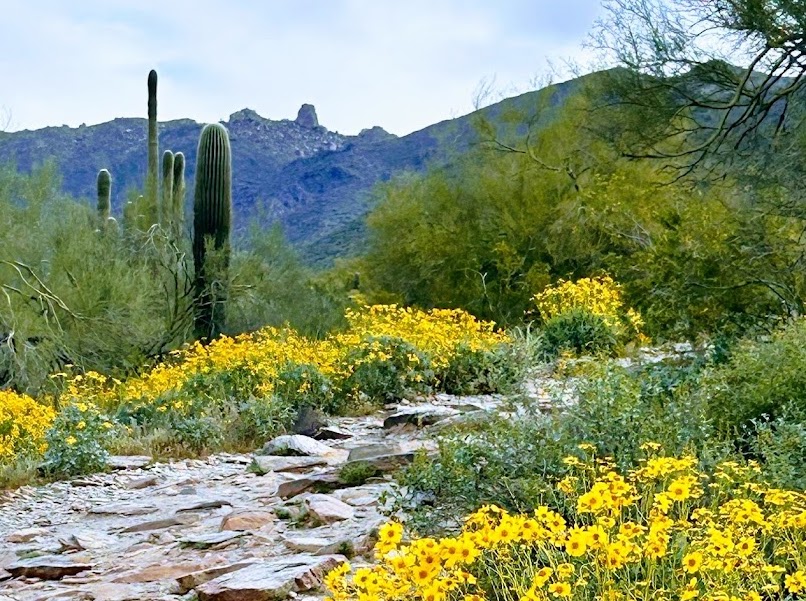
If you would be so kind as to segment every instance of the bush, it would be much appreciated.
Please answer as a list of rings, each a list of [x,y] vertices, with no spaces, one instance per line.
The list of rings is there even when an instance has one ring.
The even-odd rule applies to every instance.
[[[610,457],[622,470],[635,467],[644,455],[641,446],[646,440],[662,440],[671,452],[697,450],[706,467],[731,454],[731,444],[719,437],[707,414],[706,407],[690,392],[699,386],[700,370],[697,365],[659,364],[636,370],[628,370],[614,365],[594,366],[589,374],[576,384],[576,402],[559,414],[543,415],[527,402],[520,405],[512,417],[505,416],[446,432],[439,441],[439,453],[436,458],[420,457],[397,477],[407,492],[397,500],[399,507],[410,513],[412,525],[424,532],[439,531],[451,525],[456,517],[489,503],[494,503],[513,511],[528,511],[553,497],[546,478],[560,478],[568,473],[565,457],[577,453],[577,444],[589,442],[597,457]]]
[[[345,359],[346,368],[351,372],[342,382],[340,393],[345,399],[358,399],[380,404],[399,400],[408,396],[427,393],[431,391],[435,382],[430,357],[411,343],[399,338],[388,336],[371,336],[364,339],[358,347],[347,352]]]
[[[544,356],[549,359],[554,358],[564,353],[569,352],[577,356],[585,354],[598,355],[613,355],[619,344],[618,331],[606,321],[603,317],[582,309],[574,309],[550,318],[544,326],[541,347]]]
[[[773,420],[759,420],[754,423],[754,432],[747,443],[753,456],[761,460],[767,478],[778,487],[806,490],[806,412],[790,407],[783,408],[780,416]]]
[[[767,341],[746,340],[736,346],[727,362],[711,370],[703,383],[701,394],[708,405],[711,416],[726,432],[738,434],[747,429],[752,429],[752,421],[761,419],[775,420],[786,406],[802,415],[806,412],[806,320],[801,319],[790,324],[777,332]]]
[[[61,476],[71,476],[89,473],[105,469],[108,456],[107,445],[115,433],[115,424],[93,405],[77,401],[61,409],[46,436],[47,448],[44,457],[44,470],[50,474]]]
[[[500,345],[492,349],[472,349],[466,344],[460,344],[456,349],[447,366],[437,372],[436,377],[442,390],[448,394],[463,395],[503,393],[511,392],[522,376],[526,358],[519,355],[522,349],[512,345]]]

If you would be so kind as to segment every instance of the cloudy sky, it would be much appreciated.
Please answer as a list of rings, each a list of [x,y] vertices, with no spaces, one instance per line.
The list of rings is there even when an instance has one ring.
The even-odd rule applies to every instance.
[[[561,64],[563,59],[587,60],[581,45],[599,12],[598,0],[219,0],[0,0],[2,31],[0,38],[0,105],[11,117],[9,130],[32,129],[47,126],[93,124],[124,116],[146,116],[146,73],[153,67],[159,71],[159,119],[164,120],[186,117],[205,122],[217,121],[246,106],[271,119],[294,118],[301,103],[315,104],[322,125],[348,135],[377,124],[396,134],[406,134],[438,121],[470,112],[479,82],[494,80],[498,92],[528,91],[531,81],[548,73],[547,59]]]

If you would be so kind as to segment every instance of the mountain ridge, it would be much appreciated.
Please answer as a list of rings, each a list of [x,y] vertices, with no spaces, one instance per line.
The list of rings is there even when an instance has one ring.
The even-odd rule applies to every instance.
[[[457,118],[447,119],[400,137],[374,125],[351,137],[330,131],[319,123],[313,105],[303,105],[296,119],[271,120],[246,107],[233,113],[222,122],[229,130],[233,151],[233,199],[237,228],[242,229],[259,214],[280,222],[289,240],[310,263],[326,265],[335,257],[352,253],[360,243],[363,220],[371,205],[371,192],[375,185],[405,172],[421,172],[430,166],[448,163],[451,157],[466,151],[477,139],[472,120],[480,114],[495,119],[509,109],[531,106],[540,90],[515,96]],[[94,125],[60,126],[6,133],[0,137],[0,162],[13,162],[24,172],[47,160],[54,160],[61,171],[65,191],[94,204],[96,174],[102,168],[110,169],[113,179],[113,214],[120,214],[129,194],[141,188],[145,179],[147,119],[129,116]],[[186,118],[159,122],[160,150],[181,151],[186,155],[188,199],[192,198],[197,139],[204,124]],[[577,85],[578,79],[555,85],[563,98]]]

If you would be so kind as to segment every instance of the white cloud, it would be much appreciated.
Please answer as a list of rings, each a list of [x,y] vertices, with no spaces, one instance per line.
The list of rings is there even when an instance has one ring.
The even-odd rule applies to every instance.
[[[302,102],[315,103],[321,122],[331,129],[351,134],[376,124],[402,135],[473,109],[473,92],[482,78],[495,76],[500,85],[526,86],[532,77],[545,69],[545,57],[583,56],[578,48],[598,9],[597,0],[568,0],[559,11],[555,0],[410,0],[401,3],[390,0],[173,0],[77,0],[0,0],[4,34],[0,41],[0,71],[5,82],[0,92],[0,104],[13,112],[13,129],[101,122],[120,116],[145,116],[145,78],[153,66],[160,72],[160,120],[188,117],[201,121],[215,121],[247,106],[272,119],[293,118]]]

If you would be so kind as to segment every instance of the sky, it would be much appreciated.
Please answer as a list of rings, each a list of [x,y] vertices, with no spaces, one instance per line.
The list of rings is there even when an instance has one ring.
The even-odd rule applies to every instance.
[[[0,0],[0,126],[10,131],[64,125],[96,124],[118,117],[146,117],[146,75],[153,67],[159,72],[158,120],[186,118],[213,123],[247,107],[270,119],[294,119],[302,103],[314,103],[321,125],[349,136],[376,125],[401,136],[440,121],[472,112],[479,87],[491,82],[496,92],[488,100],[534,89],[536,80],[543,80],[554,64],[562,80],[565,59],[583,63],[590,59],[582,45],[601,9],[598,0]]]

